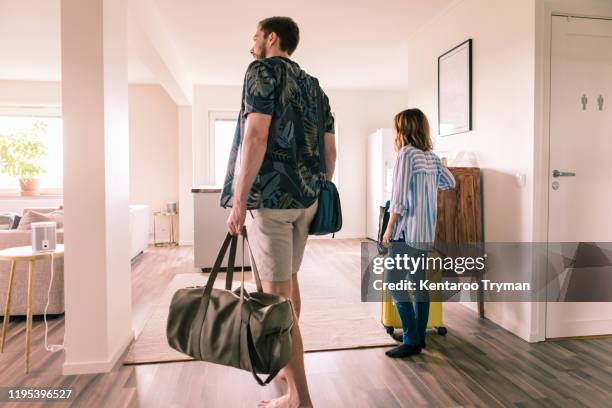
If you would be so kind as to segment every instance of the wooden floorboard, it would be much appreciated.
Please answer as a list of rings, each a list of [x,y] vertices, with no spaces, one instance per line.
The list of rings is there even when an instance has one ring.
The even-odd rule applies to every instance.
[[[474,312],[458,304],[444,304],[444,321],[449,330],[447,337],[430,334],[426,352],[411,359],[393,360],[384,356],[384,348],[378,348],[306,353],[305,362],[313,400],[318,407],[546,407],[606,407],[612,400],[612,338],[568,339],[529,344],[487,320],[479,320]],[[264,388],[258,386],[247,372],[200,362],[184,362],[117,367],[109,373],[62,377],[61,370],[65,352],[51,353],[44,351],[44,324],[40,316],[34,319],[31,358],[31,373],[26,376],[23,371],[23,352],[25,336],[25,318],[11,318],[5,352],[0,355],[0,386],[5,387],[42,387],[71,388],[77,397],[69,403],[0,403],[2,407],[207,407],[254,407],[259,400],[283,394],[283,384],[276,383]],[[192,247],[151,247],[132,263],[133,301],[133,328],[139,334],[164,289],[176,273],[199,272],[193,265]],[[343,273],[343,268],[359,266],[359,240],[310,240],[303,267],[325,267],[332,273]],[[64,330],[64,316],[49,319],[49,344],[61,343]]]

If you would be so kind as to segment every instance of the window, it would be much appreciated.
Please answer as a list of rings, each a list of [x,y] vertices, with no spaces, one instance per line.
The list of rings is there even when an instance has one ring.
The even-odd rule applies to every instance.
[[[237,124],[238,112],[228,111],[223,112],[211,112],[209,116],[210,122],[210,150],[211,154],[210,165],[211,179],[215,186],[223,186],[225,179],[226,171],[233,139]]]
[[[7,143],[11,138],[12,146],[25,138],[39,140],[43,156],[33,162],[43,169],[43,173],[35,177],[40,179],[39,189],[41,194],[61,194],[63,182],[63,147],[62,120],[58,109],[33,110],[24,108],[19,108],[0,112],[0,136]],[[18,178],[4,173],[0,172],[0,194],[15,195],[19,193],[20,187]]]

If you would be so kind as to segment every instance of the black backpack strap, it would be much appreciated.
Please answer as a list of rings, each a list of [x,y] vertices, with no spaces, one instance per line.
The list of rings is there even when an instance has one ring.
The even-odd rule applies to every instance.
[[[323,112],[323,91],[319,83],[318,79],[316,79],[317,91],[317,104],[318,122],[317,126],[319,142],[320,171],[326,175],[327,173],[325,155],[325,144],[324,140],[325,128],[325,122]]]

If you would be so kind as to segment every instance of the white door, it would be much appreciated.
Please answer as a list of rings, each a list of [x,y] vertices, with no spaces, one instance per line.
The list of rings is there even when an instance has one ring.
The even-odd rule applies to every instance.
[[[551,250],[561,256],[549,256],[548,277],[560,275],[561,294],[571,274],[595,292],[601,290],[606,283],[605,276],[611,276],[612,243],[612,21],[606,20],[554,16],[552,23],[549,191],[549,214],[548,239]],[[612,303],[579,302],[571,303],[552,302],[550,296],[547,303],[546,338],[612,334]],[[605,290],[612,291],[612,280],[608,280]],[[554,176],[555,171],[563,173]],[[566,272],[559,275],[557,271]]]

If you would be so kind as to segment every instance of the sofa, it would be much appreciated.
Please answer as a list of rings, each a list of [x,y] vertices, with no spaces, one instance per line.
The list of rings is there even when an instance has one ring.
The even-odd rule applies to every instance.
[[[149,242],[149,207],[145,205],[130,205],[130,224],[129,228],[131,244],[130,255],[132,259],[145,250]],[[35,261],[33,289],[32,310],[33,315],[42,315],[47,301],[47,293],[51,279],[51,263],[49,259]],[[28,261],[17,261],[11,304],[10,316],[26,316],[28,270]],[[55,258],[54,263],[54,271],[47,313],[51,315],[64,313],[64,258]],[[0,229],[0,250],[12,247],[31,245],[31,230]],[[0,316],[4,315],[11,263],[6,261],[0,261]],[[41,213],[53,212],[57,208],[41,207],[23,209],[22,215],[31,210]],[[64,228],[57,229],[57,244],[64,244]]]
[[[51,279],[51,263],[49,259],[35,261],[33,288],[32,312],[35,316],[43,314],[47,299],[47,293]],[[11,303],[10,316],[26,315],[27,305],[28,261],[17,261]],[[54,259],[54,274],[49,300],[48,314],[60,314],[64,312],[64,262],[62,257]],[[0,250],[6,248],[31,245],[31,230],[2,229],[0,233]],[[0,316],[4,315],[11,264],[7,261],[0,261]],[[31,210],[42,213],[53,212],[56,208],[37,208],[24,208],[22,215]],[[64,244],[64,229],[57,229],[57,244]]]

